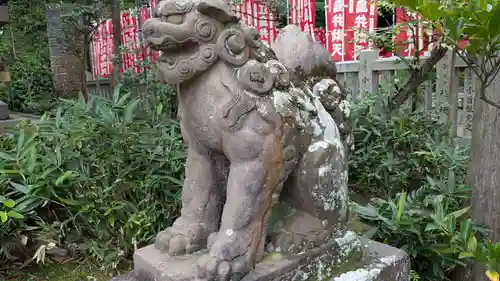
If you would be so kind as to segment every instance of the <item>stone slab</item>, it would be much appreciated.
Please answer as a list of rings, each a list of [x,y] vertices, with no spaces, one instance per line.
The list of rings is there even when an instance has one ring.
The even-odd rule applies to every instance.
[[[409,281],[410,267],[410,261],[408,256],[405,252],[390,246],[369,240],[347,235],[340,239],[294,258],[287,258],[278,253],[269,254],[256,267],[255,269],[240,281],[386,281]],[[161,253],[152,246],[138,249],[134,256],[134,274],[116,278],[112,281],[206,281],[196,277],[196,263],[198,258],[206,253],[202,252],[182,257],[174,257]]]
[[[0,120],[5,120],[9,119],[9,112],[8,105],[4,102],[0,100]]]
[[[346,265],[337,269],[334,276],[328,280],[335,281],[406,281],[410,280],[410,270],[411,268],[410,259],[407,253],[394,247],[367,239],[361,238],[361,242],[363,246],[365,254],[363,260],[355,264]]]
[[[27,122],[31,122],[29,121],[34,120],[41,118],[39,116],[14,112],[9,114],[9,118],[6,120],[0,120],[0,133],[4,133],[8,131],[18,125],[18,123],[22,121],[23,120]]]
[[[288,276],[290,272],[296,271],[313,263],[321,266],[317,271],[318,272],[325,268],[342,264],[350,259],[361,255],[361,244],[359,238],[354,232],[348,231],[342,237],[334,239],[329,243],[322,246],[292,257],[276,253],[267,254],[254,270],[242,279],[242,281],[271,281],[290,280],[289,276],[283,279],[283,276]],[[160,252],[152,245],[137,250],[134,256],[134,270],[141,272],[149,272],[158,281],[191,281],[195,280],[204,281],[196,276],[197,270],[197,261],[201,255],[206,254],[206,252],[200,252],[190,255],[173,257]]]

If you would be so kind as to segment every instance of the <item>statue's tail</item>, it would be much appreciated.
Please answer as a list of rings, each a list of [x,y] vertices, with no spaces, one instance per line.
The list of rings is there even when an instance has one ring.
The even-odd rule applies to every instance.
[[[298,26],[292,25],[288,25],[280,31],[279,35],[271,47],[279,60],[290,72],[291,80],[295,85],[299,85],[304,82],[312,80],[313,84],[323,79],[330,79],[334,80],[345,99],[347,93],[338,82],[337,77],[337,69],[334,60],[326,48],[320,44],[313,41],[310,35],[302,31]],[[330,97],[320,97],[325,107],[329,107],[324,101]],[[330,107],[326,110],[333,110]],[[309,85],[311,88],[315,85]]]
[[[347,93],[343,87],[338,83],[337,76],[337,70],[335,62],[329,52],[320,44],[313,41],[310,35],[301,31],[299,27],[290,25],[281,30],[280,34],[272,46],[272,48],[277,58],[289,71],[291,80],[297,86],[302,85],[311,89],[313,94],[318,97],[321,103],[324,107],[332,116],[337,124],[344,143],[347,148],[351,147],[353,139],[351,135],[351,130],[349,124],[349,105],[347,99]]]
[[[337,70],[334,61],[329,53],[321,44],[314,42],[309,34],[302,32],[300,28],[294,25],[288,25],[280,31],[280,33],[276,40],[272,45],[272,48],[280,62],[286,66],[291,73],[292,79],[296,81],[304,81],[311,77],[336,79]]]

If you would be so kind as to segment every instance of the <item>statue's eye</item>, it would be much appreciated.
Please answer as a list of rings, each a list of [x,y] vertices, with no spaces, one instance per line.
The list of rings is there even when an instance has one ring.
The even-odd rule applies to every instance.
[[[172,15],[164,16],[163,19],[165,22],[173,24],[182,24],[184,20],[184,15],[178,14],[174,14]]]

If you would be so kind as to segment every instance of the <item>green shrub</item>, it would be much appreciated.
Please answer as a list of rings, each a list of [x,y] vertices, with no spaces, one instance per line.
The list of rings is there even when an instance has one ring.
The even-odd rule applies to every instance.
[[[151,241],[156,233],[170,224],[178,214],[180,190],[184,171],[184,148],[177,123],[169,118],[170,113],[163,110],[173,107],[167,97],[172,91],[163,86],[159,86],[142,99],[130,98],[130,91],[116,91],[110,101],[93,96],[87,105],[81,97],[78,101],[65,101],[51,114],[44,115],[40,121],[20,124],[16,132],[1,143],[5,148],[0,155],[0,199],[3,203],[0,207],[0,260],[24,259],[34,256],[41,261],[54,247],[72,250],[76,254],[81,251],[106,265],[115,265],[139,246]]]
[[[463,265],[459,257],[462,253],[468,252],[477,245],[476,234],[481,233],[485,230],[466,217],[470,207],[463,208],[463,200],[471,197],[471,189],[463,183],[464,179],[457,169],[450,168],[448,174],[437,179],[429,176],[427,182],[417,189],[409,193],[403,192],[387,199],[373,198],[366,207],[354,202],[352,210],[360,217],[362,221],[373,227],[372,232],[374,239],[405,250],[410,256],[412,260],[412,269],[416,271],[422,279],[431,281],[446,280],[447,275],[458,265]],[[449,153],[465,153],[459,148],[451,148]]]
[[[50,67],[50,61],[43,54],[33,53],[19,58],[12,62],[9,69],[11,73],[11,81],[6,88],[0,90],[0,95],[2,100],[7,103],[12,111],[28,113],[41,114],[54,108],[57,103],[56,96],[53,85],[53,76]]]
[[[11,82],[6,86],[0,86],[0,99],[7,103],[12,111],[41,114],[54,107],[56,96],[54,90],[49,55],[45,9],[45,5],[50,1],[38,0],[29,1],[19,0],[12,0],[7,3],[9,7],[10,17],[10,23],[1,27],[0,32],[3,31],[0,35],[0,54],[6,62],[8,69],[11,74]]]
[[[377,240],[405,250],[410,255],[413,271],[412,280],[438,281],[447,279],[449,273],[458,265],[463,265],[463,260],[459,257],[475,248],[485,229],[468,219],[467,213],[470,207],[464,208],[464,204],[471,196],[471,188],[464,184],[469,151],[467,147],[456,144],[448,137],[448,126],[440,119],[440,115],[432,110],[417,110],[407,107],[393,108],[386,94],[382,92],[357,100],[353,107],[353,129],[355,137],[355,146],[350,163],[350,180],[357,197],[372,198],[364,207],[361,202],[353,203],[352,212],[372,228],[365,234]]]
[[[463,162],[463,158],[455,159],[447,156],[448,143],[440,142],[448,137],[448,126],[441,122],[435,112],[423,110],[413,110],[409,107],[392,108],[387,93],[381,90],[380,92],[354,100],[351,113],[353,133],[356,147],[351,151],[350,167],[350,187],[357,197],[379,197],[393,195],[402,190],[413,190],[420,187],[426,180],[426,175],[442,175],[447,172],[449,167]]]

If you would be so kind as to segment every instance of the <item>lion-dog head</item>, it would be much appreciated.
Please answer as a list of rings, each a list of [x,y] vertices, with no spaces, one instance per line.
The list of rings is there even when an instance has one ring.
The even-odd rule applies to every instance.
[[[257,30],[239,24],[239,18],[231,9],[226,0],[162,0],[156,7],[152,18],[148,19],[143,25],[142,30],[146,44],[154,50],[161,51],[161,55],[158,61],[158,74],[161,81],[168,84],[179,84],[190,80],[199,74],[205,71],[220,59],[235,67],[243,66],[248,60],[261,46]]]

